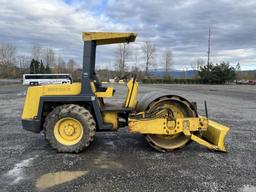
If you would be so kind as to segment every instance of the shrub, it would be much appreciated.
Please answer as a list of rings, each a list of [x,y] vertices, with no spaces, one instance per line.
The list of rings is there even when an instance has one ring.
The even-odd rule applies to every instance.
[[[236,73],[235,68],[229,65],[229,63],[221,62],[223,63],[217,64],[215,65],[211,64],[201,67],[200,66],[200,71],[198,72],[201,82],[207,84],[223,84],[227,82],[233,81],[236,77]]]

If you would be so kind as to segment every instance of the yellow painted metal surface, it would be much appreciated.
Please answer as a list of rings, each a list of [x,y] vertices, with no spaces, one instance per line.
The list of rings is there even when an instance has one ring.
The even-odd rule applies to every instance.
[[[167,118],[147,118],[143,119],[143,117],[140,119],[135,119],[129,118],[129,131],[135,133],[145,134],[166,135],[175,135],[179,133],[184,133],[184,135],[189,136],[191,140],[195,141],[195,142],[208,148],[208,149],[221,151],[226,152],[225,145],[225,138],[230,128],[201,116],[197,118],[178,118],[174,121],[168,121]],[[197,136],[192,133],[196,131],[201,131],[202,135],[202,138]]]
[[[94,82],[92,80],[90,83],[92,91],[94,94],[96,92],[96,88]]]
[[[96,97],[101,98],[106,98],[113,97],[114,91],[113,87],[107,87],[106,91],[104,92],[95,92]]]
[[[225,148],[225,138],[228,132],[229,132],[229,128],[221,124],[211,120],[208,120],[208,128],[206,132],[203,132],[203,138],[208,141],[217,146],[218,146],[218,149],[222,151],[226,151]]]
[[[195,141],[197,143],[206,147],[211,150],[216,150],[226,152],[225,147],[224,149],[220,149],[218,146],[214,145],[199,137],[195,135],[191,134],[190,136],[191,140]]]
[[[128,123],[129,128],[129,132],[135,133],[146,134],[157,134],[166,135],[168,134],[165,129],[166,129],[167,125],[167,119],[165,118],[156,118],[156,119],[138,120],[129,119],[129,125]]]
[[[154,118],[148,119],[150,118],[142,119],[133,119],[129,118],[129,131],[134,133],[147,134],[152,134],[169,135],[173,135],[186,131],[193,131],[206,130],[208,125],[207,120],[206,118],[177,118],[176,120],[170,121],[169,122],[167,118]]]
[[[65,84],[51,85],[37,86],[29,87],[27,90],[26,97],[23,109],[22,118],[23,119],[32,119],[36,117],[38,112],[39,105],[40,99],[41,96],[45,96],[49,95],[53,96],[60,95],[76,95],[80,94],[81,90],[81,84],[79,83],[74,83],[72,84]]]
[[[117,129],[118,127],[118,117],[116,112],[112,111],[111,112],[107,111],[103,113],[103,119],[104,123],[109,123],[113,125],[113,129]]]
[[[63,118],[58,121],[54,127],[54,136],[58,142],[64,145],[66,145],[68,146],[77,144],[81,139],[82,138],[84,133],[83,131],[83,127],[79,121],[73,118],[69,117],[65,118]]]
[[[133,79],[132,79],[128,81],[127,85],[128,91],[125,101],[125,107],[128,108],[135,108],[137,103],[137,97],[138,87],[138,83],[136,80],[134,83],[134,87],[133,84]]]
[[[96,97],[101,98],[106,98],[113,97],[114,91],[113,87],[107,87],[106,91],[104,92],[96,92],[96,88],[94,82],[90,82],[91,87],[93,92],[96,96]]]
[[[200,118],[180,118],[176,119],[175,123],[178,130],[182,129],[182,131],[188,130],[189,131],[206,131],[208,127],[208,119],[203,117],[198,117]]]
[[[61,84],[38,86],[29,87],[26,94],[26,97],[23,109],[22,118],[23,119],[32,119],[36,117],[37,116],[40,99],[41,96],[46,96],[67,95],[76,95],[80,94],[81,90],[81,83],[75,83],[71,84]],[[98,97],[103,97],[101,98],[108,97],[112,97],[113,95],[113,87],[108,87],[106,91],[107,92],[95,92],[96,90],[93,82],[91,85],[93,91],[97,98]]]
[[[118,43],[125,43],[134,42],[136,38],[137,34],[135,33],[122,33],[104,32],[84,32],[82,36],[83,41],[90,41],[95,40],[97,45],[111,44]]]

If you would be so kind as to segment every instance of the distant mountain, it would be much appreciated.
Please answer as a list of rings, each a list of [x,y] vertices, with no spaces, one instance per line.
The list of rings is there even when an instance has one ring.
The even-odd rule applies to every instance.
[[[186,70],[188,71],[180,70],[171,70],[170,72],[166,73],[164,69],[157,69],[155,70],[150,70],[149,72],[151,76],[156,77],[161,77],[168,76],[168,75],[172,77],[173,78],[193,78],[197,73],[197,71],[195,70]]]

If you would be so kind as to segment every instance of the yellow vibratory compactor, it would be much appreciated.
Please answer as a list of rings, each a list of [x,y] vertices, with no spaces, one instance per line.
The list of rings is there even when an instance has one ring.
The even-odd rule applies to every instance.
[[[154,148],[162,152],[169,151],[183,147],[191,140],[195,141],[211,150],[226,151],[224,144],[224,140],[229,128],[216,122],[212,121],[205,117],[198,115],[195,103],[191,103],[186,99],[180,96],[171,94],[164,94],[153,92],[144,95],[137,101],[138,84],[135,76],[127,82],[127,94],[123,104],[108,103],[104,100],[113,96],[115,92],[113,87],[103,87],[99,81],[95,72],[95,63],[96,47],[102,45],[118,43],[127,43],[134,42],[136,38],[136,33],[87,32],[83,33],[84,49],[82,79],[81,83],[35,86],[28,88],[22,116],[22,124],[24,129],[37,133],[43,131],[51,146],[60,152],[80,152],[89,146],[92,142],[96,131],[115,131],[121,127],[128,127],[130,133],[134,133],[143,134],[150,145]]]

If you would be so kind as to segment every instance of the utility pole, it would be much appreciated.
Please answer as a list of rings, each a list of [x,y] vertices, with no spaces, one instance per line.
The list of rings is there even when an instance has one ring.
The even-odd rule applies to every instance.
[[[211,44],[211,28],[209,27],[208,41],[208,56],[207,65],[209,69],[210,62],[210,58]]]

